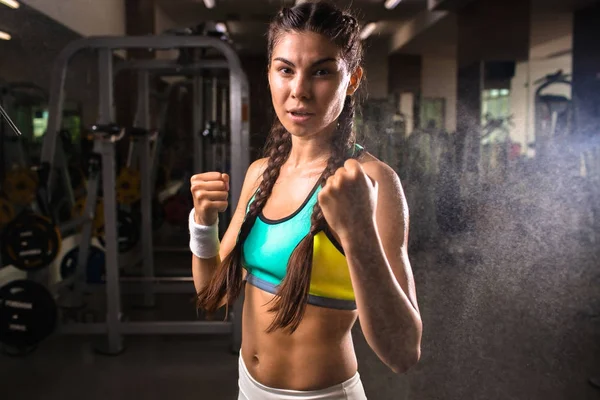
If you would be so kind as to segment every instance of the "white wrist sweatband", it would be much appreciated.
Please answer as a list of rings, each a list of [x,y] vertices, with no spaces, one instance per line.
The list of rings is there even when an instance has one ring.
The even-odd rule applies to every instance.
[[[220,244],[218,233],[218,220],[213,226],[206,226],[195,223],[194,214],[195,212],[193,208],[189,214],[190,248],[191,252],[199,258],[206,259],[213,258],[219,254]]]

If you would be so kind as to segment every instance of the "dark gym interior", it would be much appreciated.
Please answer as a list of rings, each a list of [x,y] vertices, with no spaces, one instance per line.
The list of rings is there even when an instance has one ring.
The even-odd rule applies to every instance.
[[[190,176],[203,171],[228,171],[235,204],[247,165],[259,158],[274,117],[267,79],[266,28],[278,9],[303,0],[0,0],[0,245],[0,387],[5,397],[20,399],[237,399],[240,313],[229,309],[211,317],[195,311],[189,242]],[[409,255],[424,326],[420,362],[403,375],[394,374],[373,354],[358,324],[352,329],[358,367],[369,400],[590,400],[600,398],[600,46],[600,3],[592,0],[334,0],[336,4],[358,12],[365,52],[363,100],[354,122],[360,143],[373,155],[393,168],[400,178],[410,211]],[[219,233],[225,233],[232,206],[219,219]],[[15,304],[36,304],[30,311],[14,310]],[[27,332],[15,329],[16,312]]]

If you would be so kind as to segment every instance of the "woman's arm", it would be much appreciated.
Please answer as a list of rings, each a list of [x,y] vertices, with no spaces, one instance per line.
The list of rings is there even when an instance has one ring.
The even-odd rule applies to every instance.
[[[246,212],[246,206],[252,195],[258,187],[265,167],[267,159],[260,159],[251,164],[248,170],[243,184],[239,202],[237,206],[231,221],[220,243],[219,255],[209,259],[202,259],[192,254],[192,275],[196,292],[198,292],[209,283],[217,267],[235,247],[239,231],[244,220]],[[224,297],[219,306],[224,306],[226,302]],[[243,273],[245,277],[245,269]]]
[[[374,220],[341,239],[349,267],[357,304],[361,326],[367,342],[380,359],[396,373],[404,373],[419,361],[422,332],[422,323],[418,306],[414,280],[407,252],[409,218],[407,205],[399,178],[391,168],[382,162],[377,161],[363,164],[364,172],[378,184],[377,205]]]

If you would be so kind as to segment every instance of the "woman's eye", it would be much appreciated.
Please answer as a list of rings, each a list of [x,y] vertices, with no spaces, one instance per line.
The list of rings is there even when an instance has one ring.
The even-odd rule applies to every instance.
[[[318,76],[328,75],[329,73],[329,71],[327,70],[319,70],[314,74]]]
[[[284,74],[291,74],[292,72],[290,68],[283,67],[278,70]]]

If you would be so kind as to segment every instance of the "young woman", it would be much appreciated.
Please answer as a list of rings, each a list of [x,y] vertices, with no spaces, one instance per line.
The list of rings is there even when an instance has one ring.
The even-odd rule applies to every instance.
[[[193,274],[200,308],[213,312],[223,305],[231,305],[244,289],[242,345],[239,363],[239,399],[261,400],[282,399],[366,399],[352,342],[351,329],[358,317],[367,342],[380,359],[396,373],[404,373],[419,360],[422,326],[412,273],[407,254],[408,211],[400,182],[395,172],[356,144],[353,130],[354,96],[363,75],[360,30],[355,18],[325,2],[308,2],[279,12],[270,26],[268,40],[268,77],[276,119],[267,141],[265,156],[248,168],[239,203],[223,240],[219,243],[217,233],[218,214],[228,207],[229,177],[217,171],[192,176],[191,182],[195,205],[190,214],[190,247],[193,253]]]

